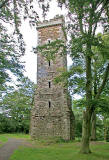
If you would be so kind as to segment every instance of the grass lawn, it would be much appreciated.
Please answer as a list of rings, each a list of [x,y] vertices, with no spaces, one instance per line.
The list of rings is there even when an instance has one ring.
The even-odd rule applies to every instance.
[[[26,134],[0,134],[0,146],[1,146],[8,141],[9,138],[23,138],[30,139],[30,136]]]
[[[71,142],[67,143],[63,143],[51,144],[48,145],[44,143],[36,143],[36,146],[34,147],[21,147],[17,150],[14,153],[9,160],[109,160],[109,143],[100,142],[92,143],[91,145],[91,149],[93,153],[84,155],[79,153],[80,145],[80,143],[76,142]]]
[[[0,134],[0,146],[8,141],[8,138],[21,138],[29,140],[29,143],[33,144],[29,147],[20,147],[16,150],[14,152],[12,156],[11,156],[9,160],[109,160],[109,143],[101,142],[96,142],[91,144],[91,147],[92,153],[87,155],[88,154],[84,155],[79,153],[80,147],[80,143],[78,142],[70,142],[66,143],[62,142],[54,143],[50,141],[49,143],[45,141],[35,141],[34,145],[33,142],[30,140],[30,136],[29,135],[21,134]]]

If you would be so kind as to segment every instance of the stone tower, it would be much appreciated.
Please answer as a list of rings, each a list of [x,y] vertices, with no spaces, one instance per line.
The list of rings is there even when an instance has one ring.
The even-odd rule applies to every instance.
[[[73,129],[74,123],[74,117],[73,113],[71,109],[71,100],[67,93],[67,89],[53,83],[53,79],[58,75],[58,73],[57,69],[61,67],[62,68],[66,68],[67,70],[67,56],[63,56],[59,54],[59,50],[57,54],[56,52],[56,57],[55,61],[49,60],[51,61],[47,61],[47,60],[41,53],[37,53],[37,85],[38,85],[35,96],[35,105],[33,109],[32,108],[31,119],[31,137],[36,139],[39,138],[60,137],[65,140],[69,140],[74,138],[74,127]],[[37,26],[38,34],[38,45],[41,45],[49,43],[57,39],[61,39],[65,41],[66,41],[65,38],[63,30],[64,21],[62,17],[57,17],[49,21],[44,21],[43,23],[39,23],[38,28]]]

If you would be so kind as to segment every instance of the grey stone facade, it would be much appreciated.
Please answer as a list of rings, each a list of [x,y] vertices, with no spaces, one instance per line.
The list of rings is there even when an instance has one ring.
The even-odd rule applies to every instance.
[[[37,139],[37,138],[54,137],[60,137],[64,139],[65,140],[69,140],[74,138],[74,117],[73,113],[71,109],[71,102],[70,98],[67,94],[67,89],[66,89],[59,85],[55,85],[53,82],[54,76],[55,78],[58,74],[58,68],[63,68],[67,69],[67,57],[63,57],[57,52],[55,61],[49,60],[51,61],[47,61],[47,59],[39,53],[37,55],[37,85],[38,85],[35,96],[35,105],[31,113],[31,137]],[[44,21],[43,23],[39,23],[38,28],[37,26],[38,34],[38,44],[41,45],[54,40],[59,39],[65,40],[64,34],[62,29],[64,22],[62,17],[60,18],[56,18],[52,20],[48,21]]]

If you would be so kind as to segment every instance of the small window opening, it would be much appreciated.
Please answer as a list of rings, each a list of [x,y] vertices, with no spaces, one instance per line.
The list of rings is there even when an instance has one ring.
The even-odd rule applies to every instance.
[[[49,67],[51,64],[50,63],[50,59],[49,62]]]
[[[51,106],[51,102],[49,100],[49,109]]]
[[[49,45],[51,42],[49,39],[48,41]]]
[[[49,83],[49,88],[51,88],[51,82],[47,82]]]

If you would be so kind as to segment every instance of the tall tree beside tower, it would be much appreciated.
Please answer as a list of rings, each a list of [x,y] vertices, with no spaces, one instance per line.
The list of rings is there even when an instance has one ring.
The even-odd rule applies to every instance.
[[[85,88],[86,102],[85,110],[83,116],[83,124],[82,139],[82,143],[81,152],[84,153],[90,153],[89,141],[90,137],[90,127],[91,117],[94,110],[92,90],[93,90],[92,82],[94,78],[92,72],[92,60],[94,52],[93,51],[93,46],[98,47],[99,47],[102,52],[104,47],[105,48],[103,41],[96,37],[96,31],[97,29],[100,24],[103,28],[103,32],[107,31],[108,27],[108,11],[109,1],[107,0],[77,0],[79,1],[74,0],[70,0],[68,1],[59,1],[61,5],[62,3],[66,4],[66,5],[69,10],[69,15],[71,22],[69,26],[70,27],[72,42],[72,55],[79,56],[79,55],[84,58],[86,78],[85,84],[86,84]],[[103,90],[108,79],[109,71],[109,66],[108,59],[104,64],[105,69],[104,70],[103,78],[102,83],[101,81],[99,87],[97,90],[97,95],[96,93],[94,100],[99,99],[100,96]],[[109,52],[104,49],[104,55],[107,55],[107,60],[108,58]]]
[[[96,36],[96,33],[100,25],[102,28],[103,33],[107,31],[109,28],[108,17],[109,19],[109,11],[108,9],[109,5],[109,1],[107,0],[67,0],[69,1],[63,0],[58,0],[59,5],[61,8],[64,4],[68,10],[69,21],[68,24],[68,32],[70,32],[71,38],[71,52],[71,56],[74,61],[74,57],[78,58],[82,58],[83,60],[82,62],[85,73],[85,100],[86,98],[85,108],[83,116],[83,123],[82,140],[81,153],[90,153],[91,151],[89,146],[90,134],[90,129],[92,113],[94,112],[95,108],[95,102],[99,99],[102,92],[108,80],[109,70],[109,65],[108,61],[109,55],[108,44],[104,43],[104,39],[101,38]],[[95,96],[93,96],[93,87],[94,75],[92,74],[93,70],[93,55],[100,57],[97,55],[102,53],[106,58],[103,65],[104,69],[102,74],[102,78],[97,88]],[[93,51],[93,47],[97,47],[98,51],[97,54]]]

